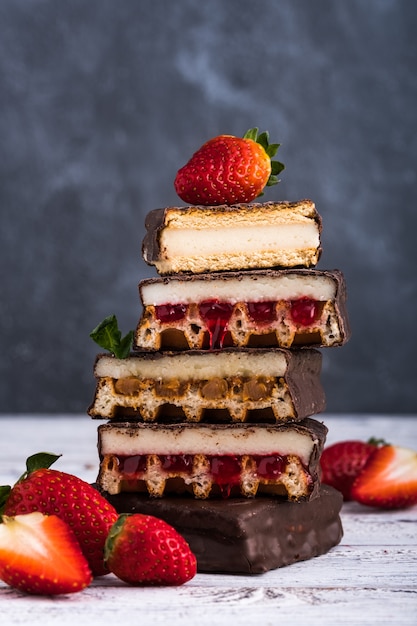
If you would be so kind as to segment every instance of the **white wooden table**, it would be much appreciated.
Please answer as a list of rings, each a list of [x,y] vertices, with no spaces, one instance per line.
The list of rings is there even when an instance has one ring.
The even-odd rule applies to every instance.
[[[417,507],[395,512],[383,512],[348,503],[342,509],[344,536],[341,543],[326,555],[258,576],[207,575],[199,574],[183,587],[141,588],[127,586],[111,575],[95,580],[92,585],[81,593],[53,598],[25,596],[0,583],[0,625],[89,626],[100,622],[101,626],[116,623],[149,626],[220,626],[224,624],[274,626],[284,623],[299,625],[372,624],[417,625]],[[2,415],[0,419],[0,484],[13,484],[23,471],[26,457],[40,450],[64,454],[54,467],[73,473],[90,482],[96,478],[98,463],[96,440],[98,422],[84,416],[20,416]],[[383,437],[392,443],[417,448],[417,416],[338,416],[325,414],[320,417],[329,428],[328,443],[347,438]]]

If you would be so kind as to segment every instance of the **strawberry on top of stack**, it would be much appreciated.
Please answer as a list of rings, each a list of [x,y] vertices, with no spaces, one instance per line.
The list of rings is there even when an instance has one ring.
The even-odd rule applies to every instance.
[[[265,187],[279,183],[278,176],[284,169],[284,164],[273,159],[278,151],[279,144],[270,144],[268,132],[259,133],[256,127],[246,132],[243,138],[230,135],[221,135],[213,138],[206,142],[178,172],[174,182],[175,189],[179,197],[185,202],[192,205],[212,206],[217,205],[232,205],[238,203],[248,203],[262,195]]]
[[[252,128],[243,139],[224,134],[205,143],[178,173],[174,184],[178,194],[189,205],[155,210],[148,213],[142,251],[145,262],[156,267],[159,277],[138,284],[143,311],[135,331],[122,337],[114,315],[107,318],[90,334],[99,345],[112,353],[98,355],[95,363],[96,391],[89,413],[93,418],[109,420],[98,428],[100,465],[97,486],[120,513],[142,512],[164,518],[184,535],[196,555],[199,571],[222,571],[234,573],[257,573],[322,554],[341,541],[342,531],[339,515],[342,495],[320,483],[320,458],[328,429],[313,416],[325,409],[325,396],[320,380],[321,354],[316,348],[342,345],[349,339],[345,285],[342,272],[315,269],[321,253],[321,218],[311,200],[292,202],[254,202],[268,185],[276,184],[284,166],[273,159],[280,145],[269,143],[269,135]],[[298,530],[288,533],[289,518]]]

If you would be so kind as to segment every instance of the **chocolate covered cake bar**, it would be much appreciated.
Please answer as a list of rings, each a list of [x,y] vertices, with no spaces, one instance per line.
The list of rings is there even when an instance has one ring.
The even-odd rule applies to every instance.
[[[250,575],[259,574],[324,554],[339,543],[343,535],[340,513],[343,499],[341,493],[326,485],[321,485],[316,498],[307,502],[289,502],[270,497],[200,500],[184,497],[151,498],[135,493],[127,492],[114,495],[104,494],[119,513],[137,513],[153,515],[163,519],[174,527],[186,539],[197,558],[198,571],[210,573],[245,574]]]
[[[246,269],[284,267],[314,267],[318,262],[321,252],[321,219],[311,199],[297,202],[274,202],[228,205],[209,207],[204,206],[170,207],[151,211],[146,218],[145,225],[147,230],[142,247],[143,258],[149,265],[154,265],[160,275],[188,272],[194,273],[213,272]]]
[[[328,347],[344,344],[350,336],[350,332],[346,310],[346,290],[344,278],[339,270],[327,271],[312,269],[262,270],[193,275],[181,275],[144,280],[138,285],[143,308],[143,312],[136,329],[135,346],[142,350],[164,350],[213,349],[231,346],[242,347],[288,348],[302,346]]]
[[[316,350],[309,349],[301,350],[225,349],[216,351],[194,351],[162,353],[138,352],[125,359],[118,359],[109,355],[99,355],[96,361],[94,371],[98,380],[94,400],[88,411],[92,417],[114,419],[126,418],[150,422],[165,421],[182,422],[282,422],[296,420],[321,412],[325,407],[325,395],[320,380],[322,354]]]
[[[112,423],[102,425],[98,428],[100,467],[97,482],[101,490],[110,494],[131,491],[157,497],[187,493],[198,499],[217,497],[229,498],[238,496],[251,497],[264,494],[278,496],[291,501],[309,500],[317,495],[319,484],[319,459],[324,445],[327,429],[321,422],[307,418],[301,422],[281,425],[215,424],[170,424]]]

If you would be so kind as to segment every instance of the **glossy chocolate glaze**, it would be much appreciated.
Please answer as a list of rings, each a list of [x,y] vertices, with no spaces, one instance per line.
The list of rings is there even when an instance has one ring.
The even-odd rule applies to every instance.
[[[153,499],[132,493],[125,493],[106,497],[120,513],[137,513],[150,514],[163,519],[174,527],[184,536],[197,558],[198,570],[202,572],[241,574],[258,574],[324,554],[339,543],[343,535],[342,523],[339,515],[343,501],[341,493],[326,485],[321,485],[318,496],[308,502],[289,503],[275,498],[260,497],[252,499],[206,500],[202,501],[182,497],[176,498],[172,497]]]

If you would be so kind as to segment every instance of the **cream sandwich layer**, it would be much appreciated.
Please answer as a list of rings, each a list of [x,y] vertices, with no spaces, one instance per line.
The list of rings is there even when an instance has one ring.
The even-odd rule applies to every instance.
[[[160,244],[163,254],[161,259],[155,263],[158,272],[162,274],[185,271],[199,273],[210,270],[236,269],[245,268],[304,265],[308,267],[316,264],[318,260],[319,234],[315,224],[308,223],[301,225],[259,226],[249,225],[242,227],[223,227],[201,231],[192,229],[182,230],[165,229],[161,235]]]
[[[295,427],[286,429],[280,427],[264,426],[233,425],[217,427],[213,425],[188,424],[184,426],[172,425],[159,425],[155,427],[138,424],[134,426],[112,424],[98,427],[100,455],[132,456],[137,455],[168,455],[201,454],[209,456],[217,455],[268,455],[273,453],[285,456],[293,455],[299,457],[302,463],[307,466],[310,461],[314,448],[321,443],[310,431]]]
[[[208,380],[214,377],[229,378],[234,376],[243,377],[253,376],[255,372],[257,376],[278,377],[284,376],[287,370],[287,360],[283,352],[248,352],[218,351],[220,352],[196,353],[181,353],[134,356],[123,359],[118,359],[112,356],[102,355],[97,358],[94,372],[97,378],[108,377],[118,379],[130,377],[161,380],[165,379],[188,380]]]
[[[199,273],[207,271],[218,271],[275,267],[315,266],[320,256],[321,219],[312,201],[304,200],[299,202],[259,203],[212,207],[171,207],[149,213],[146,222],[147,232],[142,247],[145,261],[155,266],[160,274],[172,274],[184,272]]]
[[[303,224],[255,225],[254,224],[230,226],[200,230],[187,228],[181,229],[166,229],[161,238],[161,245],[165,250],[168,257],[175,258],[183,258],[185,249],[188,256],[205,256],[216,255],[219,251],[226,255],[238,255],[243,251],[247,254],[254,253],[260,250],[267,252],[273,252],[278,249],[287,250],[313,249],[319,246],[319,238],[317,228],[315,224],[309,221]]]
[[[335,299],[337,286],[333,278],[319,273],[312,275],[293,274],[277,275],[273,276],[256,272],[247,274],[237,278],[230,278],[221,274],[215,276],[207,274],[201,277],[184,277],[144,281],[140,285],[141,297],[144,306],[159,306],[165,304],[188,304],[211,299],[215,299],[233,304],[240,302],[248,302],[292,300],[302,297],[307,297],[317,301],[327,301]]]

